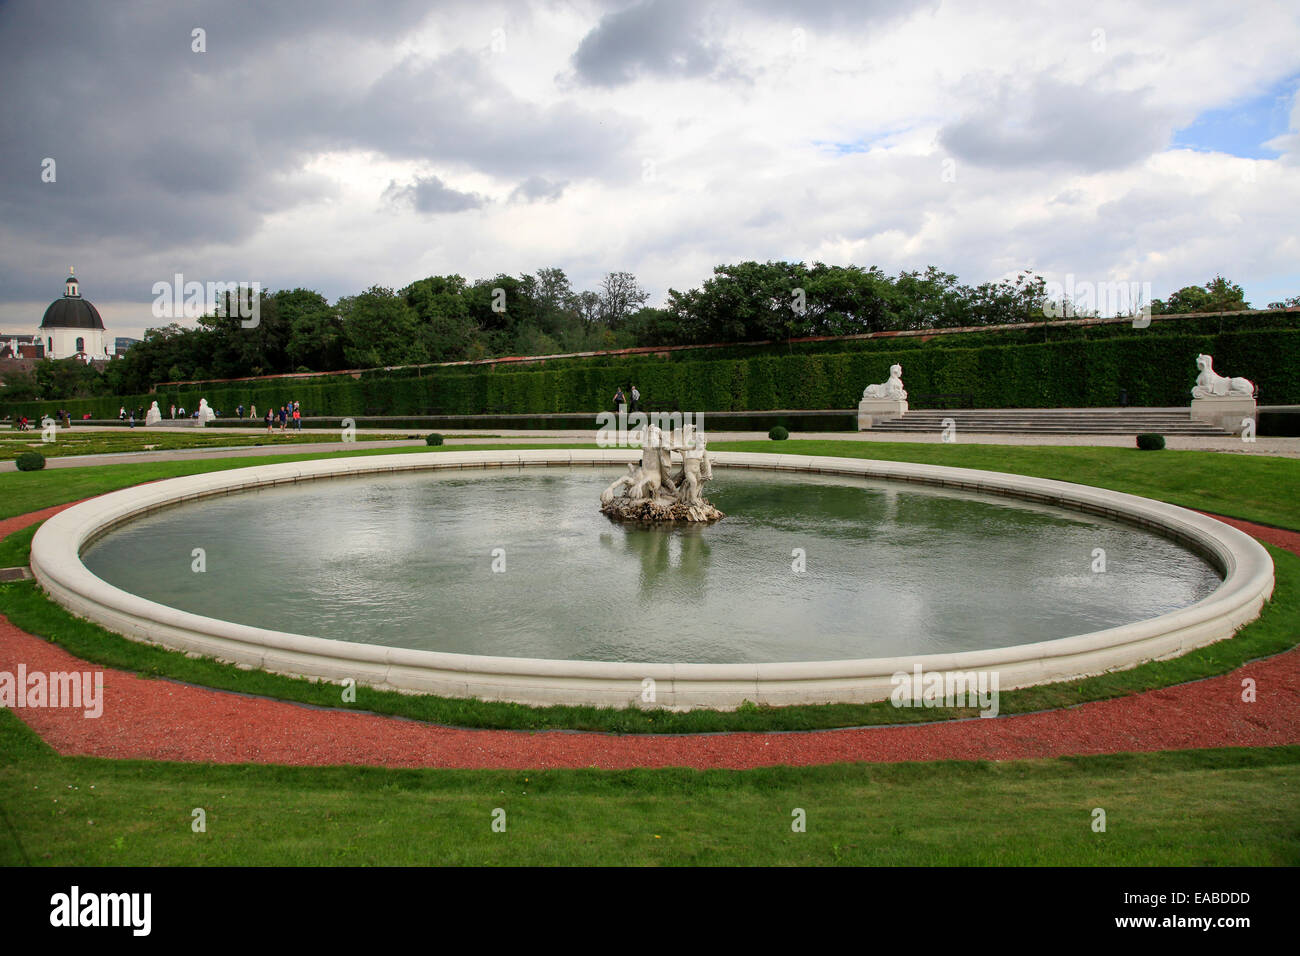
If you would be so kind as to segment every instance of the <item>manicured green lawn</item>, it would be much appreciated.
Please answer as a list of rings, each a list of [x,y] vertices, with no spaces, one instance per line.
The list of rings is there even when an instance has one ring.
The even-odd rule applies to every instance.
[[[770,441],[710,443],[710,449],[800,455],[822,455],[904,461],[1015,473],[1103,487],[1228,516],[1300,530],[1300,459],[1268,456],[1180,450],[1142,451],[1132,448],[1067,446],[1028,446],[928,443],[897,443],[794,439],[780,442]]]
[[[263,431],[255,435],[199,429],[157,432],[129,429],[118,431],[94,431],[59,428],[55,442],[44,443],[41,438],[40,426],[30,432],[0,431],[0,460],[12,460],[25,451],[36,450],[47,458],[67,456],[166,450],[307,444],[339,439],[339,435],[307,434],[290,431],[269,433]],[[367,441],[406,437],[402,435],[387,435],[357,432],[356,441]]]
[[[29,564],[31,541],[42,522],[37,522],[29,527],[0,539],[0,568],[20,567]]]
[[[1296,865],[1300,857],[1300,747],[1218,750],[1027,761],[835,766],[738,771],[472,771],[180,764],[53,756],[10,712],[0,712],[0,865],[832,865]],[[1093,809],[1106,812],[1106,833],[1092,831]],[[206,813],[206,833],[192,832],[193,809]],[[806,811],[806,832],[792,832],[795,808]],[[493,810],[505,810],[505,833],[492,830]]]

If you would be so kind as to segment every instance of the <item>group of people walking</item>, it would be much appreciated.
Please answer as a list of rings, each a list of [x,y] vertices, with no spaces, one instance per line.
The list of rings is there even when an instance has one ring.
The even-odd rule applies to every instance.
[[[295,401],[284,404],[278,409],[268,409],[264,418],[268,433],[272,433],[278,421],[279,431],[284,432],[290,423],[295,430],[301,431],[301,411],[300,402]],[[256,406],[252,405],[249,418],[256,418]]]

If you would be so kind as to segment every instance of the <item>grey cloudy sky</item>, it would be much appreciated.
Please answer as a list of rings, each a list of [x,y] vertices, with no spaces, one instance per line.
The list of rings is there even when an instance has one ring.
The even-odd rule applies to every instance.
[[[470,278],[562,266],[580,288],[612,270],[631,270],[659,302],[668,288],[697,286],[718,262],[778,258],[880,266],[890,272],[934,263],[974,283],[1032,268],[1054,280],[1150,282],[1156,296],[1222,272],[1243,285],[1254,305],[1300,293],[1300,8],[1287,2],[1058,4],[740,0],[601,2],[286,3],[76,4],[46,0],[0,4],[0,330],[31,332],[71,264],[117,334],[139,335],[152,319],[153,284],[179,273],[196,281],[259,281],[264,288],[314,287],[333,299],[377,283],[399,287],[425,275],[457,272]],[[55,160],[55,182],[42,181],[44,160]],[[204,30],[205,52],[194,51],[193,30]]]

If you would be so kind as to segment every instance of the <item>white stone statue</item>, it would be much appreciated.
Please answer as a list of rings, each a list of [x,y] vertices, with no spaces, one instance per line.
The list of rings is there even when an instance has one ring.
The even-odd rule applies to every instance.
[[[1212,355],[1201,354],[1196,357],[1196,366],[1199,372],[1195,385],[1192,389],[1192,398],[1199,399],[1225,397],[1233,397],[1252,398],[1255,393],[1255,385],[1244,377],[1224,377],[1215,373],[1212,367]]]
[[[607,506],[620,496],[638,499],[653,497],[663,483],[665,462],[663,453],[667,452],[669,463],[672,450],[663,448],[662,433],[658,426],[650,425],[644,433],[634,432],[633,436],[640,435],[642,455],[639,465],[629,463],[627,475],[622,476],[610,485],[601,495],[601,505]]]
[[[689,445],[684,444],[682,450],[683,464],[677,499],[683,504],[689,507],[697,506],[704,502],[700,490],[703,482],[712,478],[711,463],[706,452],[706,441],[703,435],[694,435]]]
[[[216,415],[209,406],[205,398],[201,398],[197,414],[197,427],[204,427],[206,423],[215,419]]]
[[[658,426],[650,425],[643,434],[641,463],[628,465],[628,474],[618,477],[600,496],[603,513],[621,520],[648,521],[711,522],[724,516],[701,495],[702,484],[713,477],[705,437],[692,425],[685,426],[679,435],[666,436]],[[671,474],[673,452],[682,455],[681,465],[675,474]]]
[[[862,400],[879,400],[904,401],[908,398],[901,379],[902,369],[900,364],[895,364],[890,367],[889,379],[885,383],[869,385],[863,392]]]
[[[674,437],[670,435],[666,436],[658,426],[653,425],[649,426],[652,431],[658,452],[658,463],[661,486],[668,494],[676,494],[677,490],[676,480],[672,476],[672,453],[676,445]]]
[[[146,425],[154,425],[159,424],[162,420],[162,416],[157,401],[153,401],[150,407],[146,413],[145,422]]]
[[[653,498],[663,485],[666,472],[665,464],[671,462],[671,448],[665,448],[661,429],[657,425],[648,425],[642,446],[642,461],[635,480],[628,489],[627,496],[633,498]]]

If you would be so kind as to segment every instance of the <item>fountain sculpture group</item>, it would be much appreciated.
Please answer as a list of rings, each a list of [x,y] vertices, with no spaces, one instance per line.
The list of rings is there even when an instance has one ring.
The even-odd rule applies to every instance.
[[[667,433],[652,423],[644,431],[636,433],[640,441],[642,453],[640,463],[628,463],[628,473],[614,481],[601,495],[601,511],[609,517],[624,521],[710,523],[725,516],[702,496],[702,484],[712,478],[712,467],[704,435],[691,424],[680,430]],[[672,456],[676,453],[682,458],[675,471]]]

